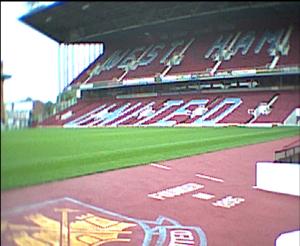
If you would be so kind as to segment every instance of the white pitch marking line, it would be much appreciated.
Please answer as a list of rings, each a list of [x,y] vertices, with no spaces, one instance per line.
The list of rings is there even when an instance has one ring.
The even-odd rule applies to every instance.
[[[152,163],[153,164],[149,164],[152,166],[163,169],[168,170],[172,169],[170,167],[158,164]]]
[[[192,195],[192,197],[193,197],[204,200],[209,200],[215,197],[215,195],[206,193],[199,192],[199,193]]]
[[[224,181],[225,180],[214,177],[201,174],[196,174],[197,177],[207,179],[212,181],[219,182],[223,183]]]
[[[14,208],[9,211],[5,212],[2,212],[1,210],[1,215],[8,216],[8,215],[12,215],[24,212],[24,211],[34,209],[38,209],[48,205],[53,205],[51,204],[57,203],[64,200],[64,198],[60,198],[58,199],[48,200],[38,203],[31,204],[27,205],[22,205],[24,206]]]

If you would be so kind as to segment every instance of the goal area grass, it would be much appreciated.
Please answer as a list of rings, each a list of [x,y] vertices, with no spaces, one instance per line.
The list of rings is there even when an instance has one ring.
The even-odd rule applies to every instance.
[[[299,135],[299,127],[248,128],[244,127],[196,128],[156,128],[152,127],[144,128],[95,128],[83,129],[45,128],[5,131],[1,132],[1,190],[4,190],[49,182],[73,177],[123,168],[178,158],[235,147],[269,141],[287,137]]]

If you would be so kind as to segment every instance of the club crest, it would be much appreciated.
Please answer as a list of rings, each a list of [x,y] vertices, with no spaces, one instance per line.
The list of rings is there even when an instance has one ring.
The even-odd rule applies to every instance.
[[[206,246],[207,242],[205,234],[200,227],[194,226],[184,226],[172,219],[160,215],[155,221],[142,220],[130,217],[113,212],[70,198],[65,198],[34,204],[4,212],[1,217],[1,245],[46,245],[73,246],[119,245],[141,245],[145,246],[156,245],[195,245]]]

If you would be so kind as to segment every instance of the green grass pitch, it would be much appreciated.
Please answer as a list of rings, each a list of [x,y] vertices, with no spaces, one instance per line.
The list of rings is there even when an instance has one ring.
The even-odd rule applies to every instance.
[[[50,128],[44,129],[32,129],[1,132],[1,190],[4,190],[63,179],[88,174],[154,162],[182,157],[234,147],[268,141],[299,134],[299,127],[252,128],[232,127],[225,128],[111,128],[77,129]]]

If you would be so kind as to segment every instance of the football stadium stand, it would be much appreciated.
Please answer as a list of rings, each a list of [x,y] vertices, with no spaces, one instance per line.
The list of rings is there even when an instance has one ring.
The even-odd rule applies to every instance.
[[[83,43],[103,44],[103,53],[91,61],[85,69],[65,85],[58,98],[56,113],[42,121],[37,127],[86,128],[109,127],[222,127],[232,126],[255,127],[300,126],[300,35],[299,2],[282,1],[266,2],[247,1],[243,2],[176,1],[150,2],[111,2],[107,1],[91,2],[80,2],[66,1],[59,2],[48,8],[36,10],[22,17],[22,21],[57,41],[61,47]],[[206,159],[201,154],[201,165],[196,161],[192,163],[195,168],[212,168],[219,173],[226,169],[234,182],[223,185],[224,190],[229,187],[236,191],[242,187],[239,182],[249,179],[257,181],[254,187],[247,187],[247,192],[252,199],[245,207],[245,214],[255,214],[265,222],[256,223],[252,232],[243,228],[250,220],[241,220],[238,215],[231,221],[233,213],[229,212],[230,217],[222,216],[221,224],[235,226],[231,232],[239,241],[233,241],[228,245],[266,245],[266,243],[251,240],[240,233],[256,236],[258,230],[264,230],[261,237],[271,238],[276,245],[298,245],[299,229],[295,227],[296,233],[286,234],[278,221],[273,221],[272,214],[265,205],[276,202],[276,212],[286,211],[279,220],[289,223],[297,212],[285,208],[291,200],[282,200],[282,193],[299,197],[299,166],[289,162],[299,162],[299,141],[276,151],[274,160],[257,160],[256,166],[248,173],[248,163],[242,158],[232,163],[232,154],[228,154],[228,163],[223,162],[224,155],[215,159]],[[129,219],[133,223],[141,221],[143,225],[152,224],[147,231],[154,235],[162,245],[167,233],[160,237],[155,230],[160,230],[165,225],[161,215],[154,223],[142,216],[143,220]],[[204,229],[213,231],[207,238],[216,240],[220,237],[218,245],[230,236],[223,233],[215,234],[215,214],[211,214],[211,218]],[[231,195],[218,200],[227,209],[235,205],[236,200]],[[260,196],[254,192],[258,190],[281,193],[279,197],[268,193]],[[185,240],[186,234],[179,234],[178,238],[183,239],[178,245],[195,244]],[[261,209],[256,207],[256,201],[259,197],[266,198]],[[240,166],[248,174],[235,173],[233,166]],[[276,235],[268,231],[269,224],[276,225]],[[176,229],[169,225],[174,220],[169,220],[166,227],[176,234]],[[195,228],[187,226],[181,226],[177,233],[186,228]],[[201,245],[207,245],[206,240],[201,239]],[[72,99],[63,96],[70,92]],[[198,218],[194,217],[194,225],[198,224]],[[222,166],[224,169],[215,168],[214,165]],[[175,240],[168,245],[177,245]],[[93,191],[87,200],[94,196]],[[188,237],[193,238],[192,232]],[[207,160],[207,165],[202,165]]]
[[[163,76],[170,75],[178,75],[196,73],[204,73],[209,71],[214,74],[218,71],[225,71],[255,69],[263,69],[270,68],[295,66],[299,65],[300,53],[298,42],[299,38],[299,30],[292,26],[285,26],[261,30],[257,29],[247,29],[243,31],[235,30],[228,33],[214,33],[207,35],[198,35],[198,37],[189,35],[176,39],[161,40],[158,36],[157,41],[152,43],[138,43],[134,40],[129,42],[129,45],[117,44],[108,45],[105,55],[100,57],[83,72],[80,77],[73,81],[73,84],[80,83],[91,83],[105,81],[119,81],[140,78],[155,77],[158,73]]]
[[[103,53],[88,65],[76,78],[69,82],[61,93],[76,89],[76,98],[72,98],[72,104],[59,101],[56,114],[41,122],[40,126],[83,127],[126,126],[208,126],[245,125],[250,126],[299,125],[300,110],[299,87],[300,61],[299,28],[299,5],[291,2],[256,3],[252,2],[240,3],[220,2],[216,5],[212,3],[172,2],[122,4],[122,14],[117,11],[112,3],[89,3],[85,4],[81,3],[57,3],[50,7],[38,10],[23,16],[21,20],[51,37],[61,44],[103,43]],[[108,14],[113,15],[113,23],[105,18]],[[100,23],[91,21],[103,16]],[[55,27],[63,25],[67,32]],[[65,17],[60,16],[64,10],[68,10]],[[78,16],[82,16],[79,30]],[[50,20],[45,24],[44,19]],[[67,24],[66,17],[70,20]]]
[[[85,101],[80,101],[75,105],[44,121],[42,125],[61,125],[67,127],[113,126],[119,126],[123,125],[130,126],[176,126],[180,125],[201,126],[224,125],[233,125],[255,123],[283,124],[287,118],[296,108],[300,108],[300,104],[299,100],[294,100],[297,96],[298,91],[262,91],[252,92],[252,91],[243,92],[217,93],[203,93],[187,95],[182,95],[162,96],[131,99],[101,99],[89,102]]]

